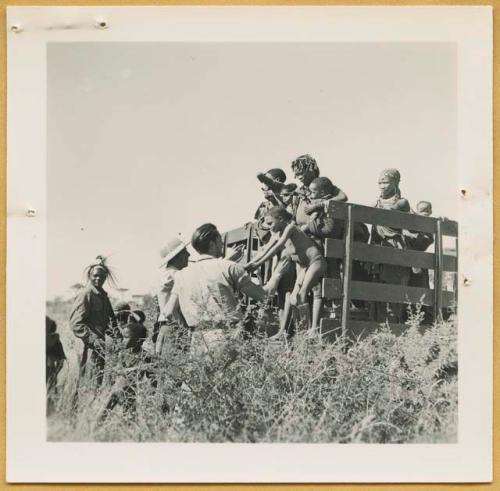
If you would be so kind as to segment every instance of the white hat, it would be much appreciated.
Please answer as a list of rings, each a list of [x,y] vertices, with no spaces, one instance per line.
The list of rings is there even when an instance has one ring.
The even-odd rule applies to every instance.
[[[188,246],[178,238],[176,237],[170,240],[160,251],[160,261],[159,268],[165,265],[178,254]]]

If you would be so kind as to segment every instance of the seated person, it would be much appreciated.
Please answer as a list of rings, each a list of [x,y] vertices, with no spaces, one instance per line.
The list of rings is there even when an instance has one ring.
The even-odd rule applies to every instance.
[[[265,173],[261,173],[257,175],[258,180],[263,183],[262,191],[263,191],[265,200],[260,204],[254,215],[254,219],[257,220],[256,230],[256,234],[263,244],[267,243],[271,237],[271,233],[265,224],[264,218],[268,210],[275,206],[280,206],[282,203],[279,194],[286,179],[286,174],[282,169],[274,168]]]
[[[107,416],[110,411],[119,403],[131,414],[135,413],[138,384],[143,378],[147,378],[151,380],[154,387],[152,359],[143,348],[143,344],[147,336],[147,329],[142,323],[136,322],[129,322],[122,329],[122,345],[118,357],[119,361],[118,366],[118,375],[112,389],[111,393],[107,399],[104,406],[98,415],[97,421],[102,422]]]
[[[298,186],[294,183],[287,183],[289,184],[284,184],[281,190],[280,197],[284,207],[285,207],[288,212],[295,216],[298,202],[298,195],[296,192]]]

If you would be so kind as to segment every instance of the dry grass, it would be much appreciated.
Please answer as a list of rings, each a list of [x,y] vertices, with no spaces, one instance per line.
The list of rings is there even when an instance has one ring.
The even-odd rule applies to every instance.
[[[420,334],[416,315],[403,336],[395,337],[386,327],[375,334],[347,345],[343,340],[328,344],[301,334],[291,343],[273,343],[258,337],[248,340],[232,336],[204,356],[191,356],[173,348],[166,358],[155,361],[154,370],[159,386],[155,390],[148,379],[137,377],[137,411],[133,414],[118,405],[101,424],[96,418],[112,388],[108,382],[99,394],[82,384],[77,410],[72,405],[78,370],[77,345],[64,320],[67,312],[47,312],[56,318],[69,361],[60,376],[55,413],[48,418],[48,439],[60,441],[291,442],[321,442],[426,443],[455,442],[457,437],[457,376],[456,325],[452,322],[442,322]],[[124,371],[117,357],[110,356],[110,369],[112,380]]]

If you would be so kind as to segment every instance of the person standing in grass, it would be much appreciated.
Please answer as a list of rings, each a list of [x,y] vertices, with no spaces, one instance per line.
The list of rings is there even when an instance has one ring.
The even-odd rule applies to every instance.
[[[410,212],[410,206],[408,200],[402,196],[399,186],[401,178],[399,170],[389,167],[381,172],[378,183],[380,194],[374,206],[376,208],[406,212]],[[381,225],[373,225],[370,243],[372,244],[399,249],[407,249],[402,229]],[[409,283],[410,268],[402,266],[386,264],[375,264],[373,270],[373,279],[378,282],[405,286]],[[387,320],[399,323],[403,321],[404,305],[400,304],[374,302],[372,315],[376,321],[383,322]]]
[[[57,393],[57,381],[58,375],[61,370],[66,359],[65,353],[57,331],[57,325],[55,321],[46,315],[46,379],[47,415],[54,411],[54,397]]]
[[[269,295],[274,293],[281,277],[279,273],[280,264],[278,265],[273,280],[262,286],[255,284],[242,266],[230,260],[223,258],[223,244],[221,236],[215,225],[208,223],[197,228],[192,236],[191,245],[199,255],[198,259],[176,273],[174,285],[169,299],[163,313],[167,321],[175,319],[174,315],[179,308],[193,334],[191,346],[193,353],[201,353],[216,347],[227,334],[232,331],[251,330],[251,326],[246,326],[244,313],[240,304],[240,293],[258,301],[265,301]]]
[[[172,329],[172,323],[167,320],[164,311],[171,295],[176,274],[188,266],[189,256],[187,249],[187,245],[178,238],[174,237],[164,246],[160,252],[160,280],[157,295],[159,310],[159,315],[154,327],[153,339],[152,340],[155,345],[155,350],[157,354],[161,354],[165,349],[165,343],[175,337],[176,343],[186,341],[184,336],[185,332],[179,332],[179,329]],[[174,314],[175,322],[184,328],[186,327],[185,320],[178,309]],[[173,331],[176,331],[175,336]]]
[[[113,310],[106,291],[102,287],[108,279],[114,282],[114,277],[103,256],[98,256],[95,263],[88,266],[85,271],[87,279],[87,284],[77,296],[71,310],[69,323],[74,335],[82,341],[84,346],[81,363],[81,374],[89,377],[98,386],[102,385],[106,354],[106,339],[121,337]]]

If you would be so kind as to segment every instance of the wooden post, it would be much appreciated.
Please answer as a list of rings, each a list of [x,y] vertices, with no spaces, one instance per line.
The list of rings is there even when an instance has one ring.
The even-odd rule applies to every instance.
[[[443,261],[443,249],[442,238],[441,221],[439,218],[436,222],[435,247],[435,257],[434,280],[434,321],[439,321],[442,317],[442,283],[443,271],[442,267]]]
[[[343,270],[343,286],[342,309],[342,333],[345,337],[347,333],[349,324],[350,306],[350,295],[352,271],[352,253],[353,233],[354,225],[353,227],[352,205],[348,205],[347,210],[345,233],[345,248]]]
[[[225,257],[227,249],[227,240],[228,234],[226,233],[224,233],[223,238],[223,252],[222,257]]]
[[[248,228],[247,242],[246,245],[246,259],[247,263],[250,262],[252,253],[253,239],[253,234],[252,236],[253,230],[253,226],[251,223]]]

